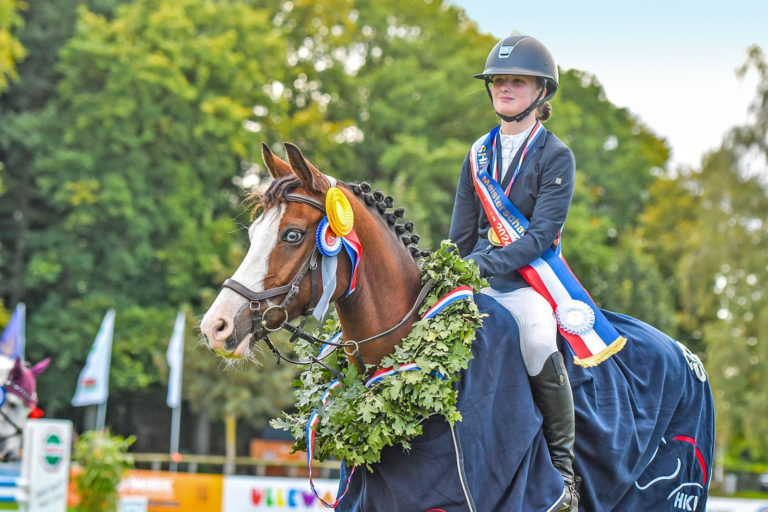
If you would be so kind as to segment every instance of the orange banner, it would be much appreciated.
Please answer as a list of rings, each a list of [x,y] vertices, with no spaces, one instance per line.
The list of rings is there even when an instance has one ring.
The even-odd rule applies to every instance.
[[[131,470],[123,479],[118,488],[119,497],[135,496],[148,498],[148,511],[187,510],[198,512],[220,512],[222,501],[223,477],[219,475],[160,472],[144,470]]]

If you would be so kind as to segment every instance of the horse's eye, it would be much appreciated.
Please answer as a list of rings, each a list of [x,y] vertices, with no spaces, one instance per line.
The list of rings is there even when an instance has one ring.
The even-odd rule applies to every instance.
[[[283,233],[282,238],[285,241],[292,244],[297,243],[303,239],[304,233],[296,229],[289,229]]]

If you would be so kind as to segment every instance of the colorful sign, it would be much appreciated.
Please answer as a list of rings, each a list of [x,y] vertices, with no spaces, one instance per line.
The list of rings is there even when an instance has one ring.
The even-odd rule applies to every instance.
[[[308,479],[235,476],[227,476],[224,481],[224,498],[221,510],[225,512],[272,512],[285,511],[300,512],[328,510],[313,493],[310,487]],[[319,495],[327,502],[334,502],[338,490],[339,484],[338,480],[316,479],[314,483]]]
[[[147,511],[153,511],[186,510],[198,512],[221,512],[223,479],[222,475],[177,473],[141,470],[131,470],[123,479],[118,488],[120,498],[135,497],[142,497],[147,498]]]

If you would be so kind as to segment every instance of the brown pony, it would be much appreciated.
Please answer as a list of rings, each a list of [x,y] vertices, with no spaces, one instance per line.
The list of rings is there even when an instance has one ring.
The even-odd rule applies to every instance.
[[[252,246],[231,279],[256,294],[283,286],[297,276],[316,251],[315,235],[319,222],[325,214],[321,209],[332,180],[309,163],[295,144],[285,143],[289,164],[275,156],[266,145],[262,146],[263,159],[274,181],[265,194],[257,201],[263,209],[248,230]],[[331,297],[336,306],[345,340],[366,340],[397,326],[414,305],[421,288],[419,270],[413,258],[420,253],[404,244],[403,240],[410,242],[410,235],[401,236],[405,229],[390,218],[388,223],[382,221],[378,212],[384,213],[384,200],[379,195],[378,210],[367,207],[365,199],[371,200],[371,195],[361,198],[348,186],[339,184],[354,211],[354,229],[365,251],[358,268],[357,286],[354,293],[346,296],[352,270],[349,258],[339,257],[336,288]],[[321,292],[321,286],[313,293],[312,274],[318,269],[310,268],[308,274],[297,282],[298,291],[283,308],[274,303],[284,301],[287,292],[265,298],[243,295],[240,289],[224,288],[203,318],[201,328],[211,347],[219,356],[240,358],[249,355],[257,339],[252,332],[252,313],[262,311],[265,330],[278,329],[284,320],[292,320],[314,305],[312,296]],[[409,332],[416,317],[415,311],[395,330],[369,342],[359,345],[359,353],[366,364],[377,364]],[[314,199],[316,204],[309,204],[304,198]]]

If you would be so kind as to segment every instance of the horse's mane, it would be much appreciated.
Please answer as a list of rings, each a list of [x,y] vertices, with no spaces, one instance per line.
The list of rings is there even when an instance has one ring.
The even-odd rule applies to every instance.
[[[420,240],[420,236],[414,232],[414,225],[412,221],[398,223],[398,219],[404,218],[405,207],[394,207],[394,198],[378,189],[372,192],[370,184],[366,182],[358,183],[337,182],[352,191],[360,199],[370,211],[378,213],[390,229],[398,236],[400,240],[408,249],[414,259],[429,255],[430,251],[416,247]],[[301,181],[294,175],[287,175],[273,181],[264,193],[254,192],[246,197],[246,204],[250,208],[252,220],[262,213],[278,204],[283,204],[287,202],[285,195],[294,191],[302,185]]]

